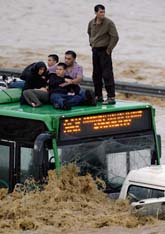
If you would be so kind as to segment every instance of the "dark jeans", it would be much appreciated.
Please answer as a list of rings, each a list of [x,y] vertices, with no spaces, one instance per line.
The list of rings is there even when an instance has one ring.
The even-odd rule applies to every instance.
[[[35,105],[40,105],[48,103],[49,99],[49,93],[41,90],[29,89],[24,91],[23,92],[23,96],[28,104],[31,105],[33,103],[37,104]]]
[[[112,60],[111,55],[108,55],[106,52],[106,48],[94,48],[92,49],[93,57],[92,55],[93,63],[93,80],[95,91],[95,96],[102,97],[102,93],[103,83],[104,80],[104,85],[107,92],[107,96],[110,97],[114,97],[115,95],[115,87],[113,71]]]
[[[13,81],[7,86],[10,88],[23,88],[25,83],[25,81],[21,80],[19,81]]]
[[[73,96],[71,95],[59,93],[52,93],[50,97],[50,100],[52,104],[58,104],[60,108],[63,108],[64,102],[65,100],[70,107],[79,105],[80,103],[81,105],[82,100],[82,96],[76,95]]]

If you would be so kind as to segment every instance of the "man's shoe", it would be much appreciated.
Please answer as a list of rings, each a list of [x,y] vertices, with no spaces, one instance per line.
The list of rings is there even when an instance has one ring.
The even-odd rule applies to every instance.
[[[71,108],[68,104],[67,101],[63,101],[63,105],[62,109],[65,110],[71,110]]]
[[[100,96],[96,96],[96,101],[99,102],[103,102],[104,100],[102,96],[98,97]]]
[[[53,107],[56,109],[61,109],[59,105],[55,103],[54,105],[53,103]]]
[[[105,101],[104,100],[102,104],[105,105],[111,104],[112,105],[116,104],[116,102],[114,98],[112,98],[108,97]]]
[[[71,107],[67,105],[62,105],[64,106],[60,109],[65,110],[71,110]]]
[[[87,90],[86,89],[85,94],[86,99],[84,103],[86,105],[92,106],[96,106],[97,104],[97,103],[94,92],[92,91],[94,90]]]

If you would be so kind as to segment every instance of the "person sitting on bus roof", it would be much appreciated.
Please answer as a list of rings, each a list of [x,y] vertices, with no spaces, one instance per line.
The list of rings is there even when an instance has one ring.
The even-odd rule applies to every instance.
[[[51,73],[55,73],[57,64],[58,64],[59,60],[59,58],[57,54],[51,54],[49,55],[48,56],[48,63],[47,61],[48,67],[48,72]]]
[[[41,61],[40,62],[34,63],[31,64],[26,67],[23,71],[20,77],[20,79],[24,80],[25,82],[25,86],[24,84],[23,90],[36,88],[40,88],[46,86],[47,84],[46,76],[47,68],[45,63]]]
[[[56,74],[52,73],[49,76],[49,84],[50,102],[54,105],[52,106],[56,109],[70,110],[72,106],[76,106],[80,104],[82,100],[81,96],[79,95],[80,89],[80,88],[77,84],[73,84],[70,80],[73,81],[73,80],[70,76],[66,76],[65,74],[67,66],[65,63],[63,63],[59,62],[56,68]],[[69,85],[65,85],[63,87],[62,84],[66,84],[64,83],[69,82]]]
[[[18,80],[14,78],[11,82],[8,83],[8,88],[21,88],[21,90],[24,86],[25,82],[24,80]]]
[[[47,78],[46,74],[47,70],[46,64],[43,62],[39,62],[31,64],[25,68],[21,75],[21,79],[26,81],[24,86],[21,98],[21,104],[28,104],[34,107],[40,106],[43,102],[44,103],[48,102],[49,98],[49,96],[47,88],[48,87]]]
[[[49,98],[48,87],[43,87],[39,89],[28,89],[23,91],[23,96],[27,103],[28,104],[32,106],[33,107],[38,107],[44,104],[47,104],[49,102]]]
[[[36,76],[38,76],[37,69],[38,69],[37,66],[41,66],[45,67],[46,65],[42,62],[37,62],[39,63],[34,63],[29,65],[25,68],[20,76],[20,79],[22,80],[16,80],[12,81],[9,85],[9,88],[23,88],[24,90],[25,81],[30,78],[31,81],[31,77]],[[53,68],[54,63],[55,63],[52,58],[52,65],[51,64],[52,67],[53,65],[52,70],[55,70],[55,68]],[[54,54],[54,59],[58,60],[58,56],[56,55],[57,56],[56,58]],[[49,66],[49,65],[48,66],[48,70],[49,68]],[[53,56],[52,54],[51,56]],[[51,57],[50,59],[51,61]],[[47,60],[49,61],[49,59]],[[50,65],[51,63],[50,61]]]
[[[77,56],[75,52],[71,50],[69,50],[65,52],[65,62],[67,66],[67,68],[65,74],[66,75],[72,77],[73,80],[69,80],[63,84],[61,85],[65,86],[71,84],[69,83],[80,85],[81,82],[83,78],[83,70],[82,66],[81,66],[76,62],[76,58]],[[79,95],[82,97],[82,104],[94,106],[96,105],[96,101],[94,93],[92,90],[85,90],[81,88],[80,91]]]

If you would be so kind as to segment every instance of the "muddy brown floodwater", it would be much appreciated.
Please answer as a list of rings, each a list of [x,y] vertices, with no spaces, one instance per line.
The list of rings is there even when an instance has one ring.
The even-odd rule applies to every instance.
[[[118,200],[114,201],[110,200],[103,192],[97,189],[98,184],[104,187],[104,183],[98,179],[95,183],[90,175],[82,176],[78,176],[78,169],[74,164],[70,164],[62,169],[61,176],[58,180],[54,171],[50,171],[48,184],[42,192],[35,190],[34,192],[26,193],[25,190],[21,192],[14,191],[12,194],[7,195],[5,189],[0,189],[0,233],[8,234],[9,233],[21,233],[21,231],[27,231],[26,233],[46,234],[47,233],[76,233],[81,231],[83,233],[105,233],[109,230],[118,230],[118,226],[120,226],[119,230],[123,229],[133,231],[132,228],[144,229],[146,225],[150,228],[154,228],[154,225],[164,225],[159,221],[151,217],[138,217],[131,215],[129,206],[127,201]]]
[[[38,60],[47,60],[47,55],[51,53],[56,53],[60,55],[60,59],[63,60],[64,52],[69,49],[75,50],[78,55],[78,61],[83,65],[85,75],[91,76],[91,51],[88,40],[87,31],[87,26],[89,21],[94,15],[93,9],[94,5],[98,4],[97,0],[92,0],[85,2],[82,0],[63,0],[62,3],[58,0],[30,0],[26,1],[18,0],[8,1],[0,0],[1,7],[0,8],[0,67],[21,67]],[[124,4],[122,0],[100,0],[106,7],[106,15],[114,21],[118,30],[120,38],[119,42],[113,53],[113,57],[115,74],[116,79],[134,81],[159,85],[165,85],[165,52],[164,48],[165,34],[165,0],[146,0],[142,1],[136,0],[124,0]]]

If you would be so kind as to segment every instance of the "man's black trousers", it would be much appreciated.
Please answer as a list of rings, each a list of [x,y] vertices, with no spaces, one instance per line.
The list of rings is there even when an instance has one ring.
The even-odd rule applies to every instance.
[[[97,48],[93,48],[92,50],[93,68],[93,80],[95,91],[95,96],[99,97],[103,97],[102,96],[103,80],[104,81],[104,85],[107,92],[107,96],[110,97],[115,97],[115,88],[114,77],[113,73],[112,60],[111,55],[108,55],[106,52],[106,48],[104,47],[101,47]]]

